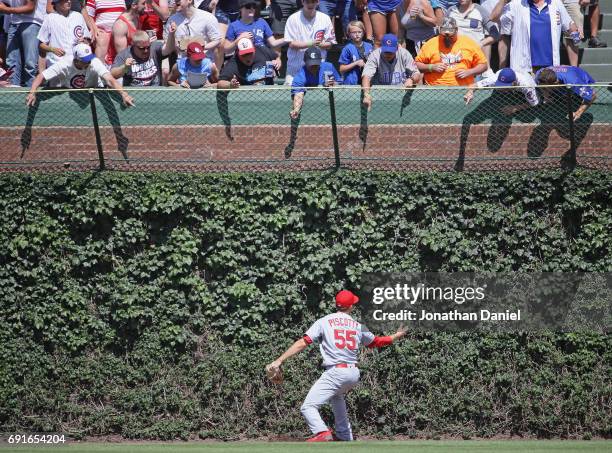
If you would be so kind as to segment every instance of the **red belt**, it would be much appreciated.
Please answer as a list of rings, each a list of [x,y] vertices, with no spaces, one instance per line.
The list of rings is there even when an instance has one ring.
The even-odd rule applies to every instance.
[[[334,366],[337,368],[356,368],[356,364],[353,364],[341,363]]]

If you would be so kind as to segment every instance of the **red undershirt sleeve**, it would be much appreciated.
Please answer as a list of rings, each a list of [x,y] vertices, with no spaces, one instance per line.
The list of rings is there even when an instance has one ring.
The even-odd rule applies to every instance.
[[[311,344],[313,343],[312,339],[307,335],[304,335],[303,338],[306,343],[310,345]]]
[[[380,337],[376,336],[372,342],[366,347],[371,348],[379,348],[387,346],[392,344],[393,342],[392,338],[390,336],[386,336]]]

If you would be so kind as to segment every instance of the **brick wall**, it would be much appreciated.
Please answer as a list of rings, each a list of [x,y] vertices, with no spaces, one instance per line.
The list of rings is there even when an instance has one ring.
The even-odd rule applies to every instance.
[[[107,168],[126,170],[166,169],[193,170],[293,170],[331,168],[335,165],[331,126],[303,125],[293,129],[289,126],[260,125],[256,126],[153,126],[101,127],[101,136]],[[419,170],[423,169],[452,170],[459,167],[470,170],[559,168],[562,156],[569,150],[567,125],[534,125],[514,124],[510,126],[472,125],[469,129],[460,125],[433,125],[350,125],[337,127],[343,167],[352,168]],[[28,128],[0,128],[0,171],[15,171],[44,169],[83,168],[97,168],[98,156],[93,127],[35,127]],[[612,126],[608,124],[592,124],[589,128],[577,126],[577,135],[581,138],[577,154],[579,164],[587,167],[612,169]],[[286,149],[290,157],[285,158]]]

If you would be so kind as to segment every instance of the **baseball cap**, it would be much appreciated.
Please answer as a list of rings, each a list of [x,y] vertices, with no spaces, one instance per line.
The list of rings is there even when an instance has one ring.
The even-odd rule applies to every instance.
[[[451,17],[445,17],[443,20],[442,24],[440,27],[440,32],[441,34],[446,32],[449,33],[455,33],[458,29],[458,27],[455,19]]]
[[[255,48],[253,42],[248,38],[241,38],[238,42],[237,44],[238,54],[241,55],[247,54],[255,52]]]
[[[239,7],[241,8],[245,6],[251,4],[255,4],[257,7],[257,5],[259,2],[255,0],[240,0],[239,3]]]
[[[347,308],[357,303],[359,299],[355,294],[348,290],[340,290],[335,297],[336,305],[340,307]]]
[[[197,42],[191,42],[187,47],[186,52],[188,57],[190,57],[196,60],[201,60],[205,58],[206,58],[206,54],[201,44]]]
[[[82,62],[87,63],[91,62],[95,56],[92,52],[88,44],[80,43],[75,46],[73,50],[74,58]]]
[[[495,82],[494,86],[501,87],[505,87],[512,86],[516,79],[516,74],[514,70],[510,68],[503,68],[500,72],[496,82]]]
[[[306,49],[304,56],[304,62],[307,67],[319,65],[321,64],[322,58],[321,52],[319,48],[314,46]]]
[[[384,52],[388,52],[393,53],[397,52],[398,47],[398,43],[396,35],[392,34],[385,34],[382,39],[381,44],[381,51]]]

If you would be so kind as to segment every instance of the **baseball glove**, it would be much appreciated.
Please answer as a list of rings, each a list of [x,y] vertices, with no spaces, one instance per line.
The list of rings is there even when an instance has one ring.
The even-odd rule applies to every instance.
[[[280,367],[273,364],[268,364],[265,369],[266,373],[266,375],[271,382],[275,384],[282,384],[284,379],[282,371]]]

